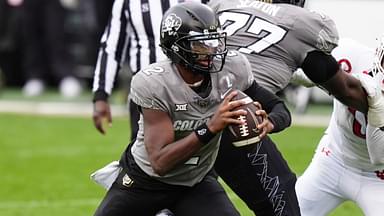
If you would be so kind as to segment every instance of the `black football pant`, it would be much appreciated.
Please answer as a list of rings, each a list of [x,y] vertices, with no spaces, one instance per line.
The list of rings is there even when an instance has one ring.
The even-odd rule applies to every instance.
[[[268,136],[259,143],[242,147],[236,147],[232,145],[227,134],[223,134],[219,154],[215,165],[215,169],[218,174],[225,182],[247,205],[258,216],[300,216],[300,211],[295,191],[296,175],[290,169],[287,163],[271,139]]]
[[[150,177],[139,168],[130,154],[130,148],[128,148],[128,154],[123,155],[122,159],[119,163],[123,166],[123,170],[113,184],[96,211],[95,216],[153,216],[162,209],[168,208],[177,216],[240,216],[239,212],[234,207],[223,188],[217,180],[216,176],[212,175],[211,172],[199,183],[191,187],[166,184]]]

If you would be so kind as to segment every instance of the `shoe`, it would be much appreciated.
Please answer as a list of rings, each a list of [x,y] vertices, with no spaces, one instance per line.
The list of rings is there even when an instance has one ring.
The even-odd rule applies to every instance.
[[[59,87],[60,92],[63,97],[68,98],[72,98],[76,97],[80,95],[82,91],[82,87],[80,83],[76,78],[72,77],[65,77],[65,78],[61,80]]]
[[[24,95],[24,96],[29,97],[35,97],[41,95],[45,89],[45,86],[43,81],[39,79],[30,79],[32,80],[28,80],[25,85],[24,85],[22,90]]]

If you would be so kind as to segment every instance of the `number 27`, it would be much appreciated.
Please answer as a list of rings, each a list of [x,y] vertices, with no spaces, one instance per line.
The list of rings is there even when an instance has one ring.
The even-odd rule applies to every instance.
[[[265,20],[255,17],[253,18],[251,14],[242,13],[234,12],[224,12],[219,16],[220,22],[224,25],[224,29],[228,36],[232,35],[243,28],[245,28],[250,21],[252,22],[249,27],[244,31],[251,34],[258,35],[263,31],[267,32],[266,36],[239,49],[240,52],[247,53],[249,54],[254,52],[259,53],[282,40],[286,34],[286,30],[280,27]]]

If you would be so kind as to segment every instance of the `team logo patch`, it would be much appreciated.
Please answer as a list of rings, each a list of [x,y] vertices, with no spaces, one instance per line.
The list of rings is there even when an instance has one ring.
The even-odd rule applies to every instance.
[[[169,14],[165,19],[161,28],[161,31],[164,36],[164,33],[168,33],[168,35],[172,36],[176,35],[178,30],[181,26],[182,25],[182,21],[181,18],[174,14]]]
[[[175,104],[176,108],[175,110],[176,112],[179,111],[187,111],[187,105],[189,104]]]
[[[203,98],[195,96],[193,99],[193,103],[197,104],[199,107],[204,108],[208,107],[211,104],[215,102],[213,99],[207,98]]]
[[[127,174],[125,174],[122,180],[122,185],[124,185],[126,187],[131,187],[134,182]]]

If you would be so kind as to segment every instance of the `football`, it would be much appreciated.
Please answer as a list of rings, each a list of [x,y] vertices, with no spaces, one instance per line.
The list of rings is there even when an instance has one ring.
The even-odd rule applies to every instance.
[[[257,125],[262,122],[262,117],[255,114],[255,113],[259,108],[254,104],[252,99],[247,95],[243,92],[238,90],[238,94],[231,100],[244,100],[246,103],[234,109],[236,110],[243,109],[247,111],[246,115],[239,116],[240,119],[245,120],[245,123],[241,125],[237,125],[233,124],[229,125],[226,129],[228,134],[231,139],[234,146],[239,147],[249,145],[260,141],[259,136],[260,132],[257,128]]]

